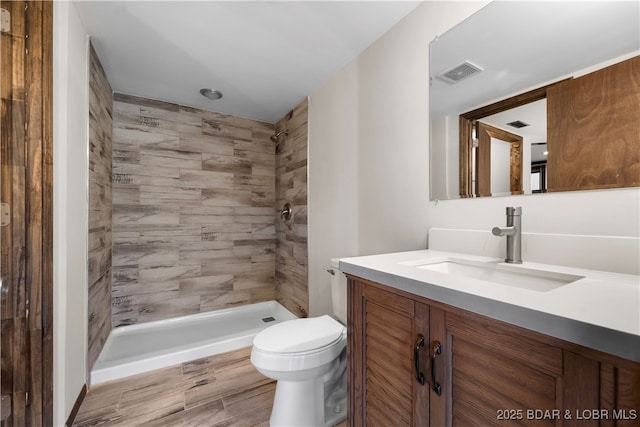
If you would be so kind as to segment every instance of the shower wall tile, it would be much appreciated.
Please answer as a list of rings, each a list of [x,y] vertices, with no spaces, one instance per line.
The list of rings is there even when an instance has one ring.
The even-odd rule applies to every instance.
[[[90,375],[91,370],[101,351],[111,329],[111,309],[110,305],[112,249],[112,185],[111,180],[112,158],[112,118],[113,102],[111,89],[99,59],[92,45],[90,51],[89,137],[89,204],[88,221],[89,225],[88,248],[88,329],[87,375]]]
[[[276,228],[274,211],[276,162],[274,145],[269,138],[275,129],[272,124],[116,93],[114,97],[113,150],[113,234],[112,317],[114,327],[168,318],[275,299],[275,270]]]
[[[276,237],[277,241],[276,258],[276,300],[299,317],[307,317],[309,305],[308,296],[308,262],[307,239],[307,140],[308,102],[306,99],[276,124],[276,131],[288,130],[288,135],[281,137],[276,149],[276,206],[279,210],[288,202],[292,207],[292,219],[283,222],[278,216],[276,223]]]

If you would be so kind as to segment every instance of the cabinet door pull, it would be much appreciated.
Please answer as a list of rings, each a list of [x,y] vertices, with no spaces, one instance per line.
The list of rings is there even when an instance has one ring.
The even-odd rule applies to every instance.
[[[425,385],[425,379],[423,374],[420,370],[420,366],[419,355],[420,349],[424,347],[425,343],[424,336],[420,334],[416,342],[414,354],[414,363],[415,367],[416,379],[421,385]]]
[[[441,386],[436,380],[436,359],[435,361],[436,356],[441,354],[441,345],[439,341],[435,341],[432,348],[431,363],[431,369],[432,387],[438,396],[440,396],[442,391]]]

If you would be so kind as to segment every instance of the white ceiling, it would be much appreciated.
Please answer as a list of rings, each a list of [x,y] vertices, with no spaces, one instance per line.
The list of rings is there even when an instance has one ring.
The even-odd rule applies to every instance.
[[[417,6],[419,1],[385,1],[80,1],[76,3],[82,21],[93,42],[114,91],[166,101],[274,123],[323,84]],[[216,101],[207,100],[198,93],[201,88],[212,88],[222,92],[225,97]]]

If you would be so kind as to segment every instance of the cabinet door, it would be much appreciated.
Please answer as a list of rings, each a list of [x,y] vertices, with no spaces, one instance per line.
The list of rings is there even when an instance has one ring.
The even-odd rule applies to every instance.
[[[560,412],[563,407],[562,377],[563,359],[562,349],[537,341],[535,333],[479,316],[469,316],[463,313],[444,311],[444,322],[432,319],[432,337],[443,336],[442,378],[443,388],[441,399],[437,400],[432,397],[432,413],[443,412],[444,421],[440,425],[465,426],[545,425],[562,425],[563,420]]]
[[[429,407],[428,398],[427,358],[425,354],[429,345],[428,316],[428,306],[385,290],[371,283],[349,278],[349,316],[348,320],[349,394],[350,399],[349,426],[428,426]],[[425,385],[418,381],[416,372],[423,372]],[[421,335],[424,345],[416,353]],[[419,368],[414,358],[418,356]]]
[[[564,421],[563,427],[609,427],[638,427],[640,423],[640,363],[622,359],[614,356],[586,351],[578,348],[563,349],[563,383],[564,408],[571,418]]]
[[[618,427],[637,427],[640,423],[640,363],[619,359],[610,359],[597,364],[600,370],[599,393],[599,407],[607,411],[608,419],[600,421],[600,426],[603,427],[613,426]]]

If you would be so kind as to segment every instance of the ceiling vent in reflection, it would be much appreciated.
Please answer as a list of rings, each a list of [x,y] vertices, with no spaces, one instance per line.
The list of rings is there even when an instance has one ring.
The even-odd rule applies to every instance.
[[[468,61],[465,62],[451,69],[440,74],[438,77],[448,83],[453,84],[457,83],[484,70]]]
[[[515,120],[517,121],[510,122],[506,124],[515,128],[522,128],[528,126],[529,126],[529,124],[519,120]]]

